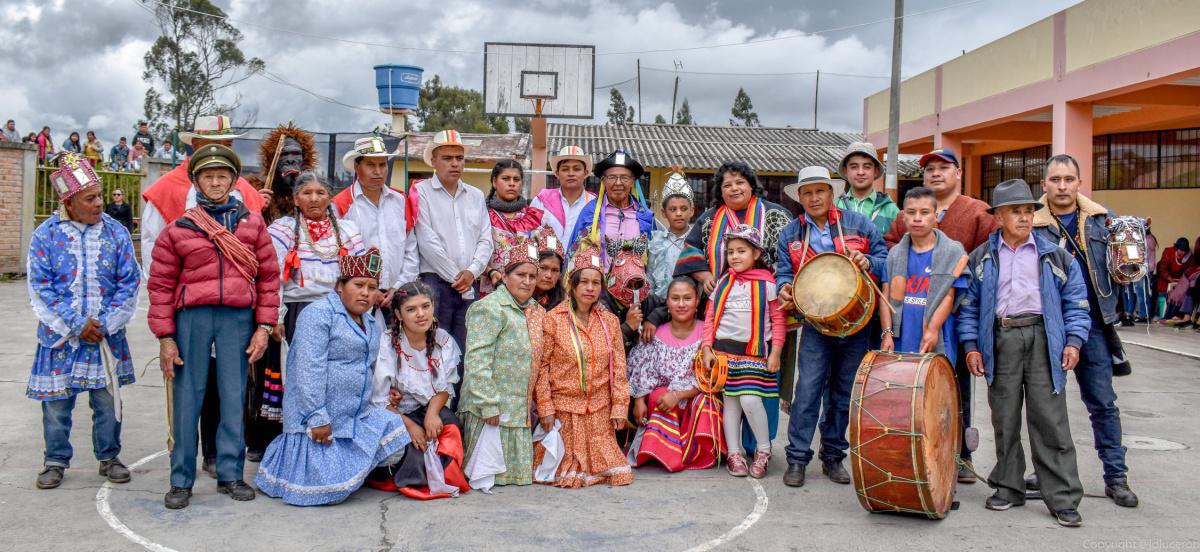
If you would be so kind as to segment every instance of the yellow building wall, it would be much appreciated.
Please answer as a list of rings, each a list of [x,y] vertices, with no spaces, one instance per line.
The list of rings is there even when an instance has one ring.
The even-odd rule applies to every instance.
[[[486,195],[490,190],[490,171],[495,163],[468,163],[466,168],[477,169],[483,169],[489,172],[464,172],[462,180],[478,188]],[[390,185],[395,188],[404,190],[404,168],[403,159],[397,159],[394,165]],[[426,173],[430,174],[434,172],[433,168],[427,165],[420,158],[410,158],[408,162],[408,169],[410,173]]]
[[[936,69],[931,69],[901,82],[901,89],[900,122],[904,123],[935,114],[936,74]],[[886,130],[889,120],[890,98],[888,89],[868,97],[868,133]]]
[[[1190,189],[1121,190],[1103,190],[1093,192],[1092,198],[1119,215],[1130,215],[1152,218],[1152,230],[1158,241],[1160,252],[1180,237],[1186,237],[1191,243],[1200,233],[1200,190]]]
[[[889,88],[872,95],[867,98],[867,134],[883,131],[887,129],[889,118],[890,96],[889,98]]]
[[[1054,42],[1053,17],[1040,21],[946,63],[942,67],[942,108],[947,109],[965,104],[1033,83],[1051,78],[1053,73],[1053,48]]]
[[[1200,2],[1193,0],[1088,0],[1067,9],[1066,28],[1066,70],[1071,71],[1171,40],[1200,30]]]

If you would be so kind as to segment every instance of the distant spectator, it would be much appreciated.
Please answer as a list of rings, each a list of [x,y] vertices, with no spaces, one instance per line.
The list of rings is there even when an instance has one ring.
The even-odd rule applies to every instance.
[[[15,120],[9,119],[0,134],[3,140],[14,142],[20,142],[21,138],[15,127]]]
[[[120,223],[132,234],[133,224],[132,210],[129,204],[125,203],[124,198],[123,191],[118,188],[113,191],[111,195],[111,202],[106,205],[105,209],[105,213]]]
[[[141,170],[143,159],[149,156],[142,142],[137,142],[135,141],[129,154],[128,161],[129,171],[138,172]]]
[[[74,152],[72,153],[82,154],[83,146],[78,132],[72,132],[67,139],[62,143],[62,152]]]
[[[154,139],[149,132],[147,123],[143,121],[139,121],[137,129],[138,129],[132,141],[134,145],[141,143],[145,152],[148,153],[155,151]]]
[[[44,126],[41,132],[35,136],[35,140],[38,150],[38,159],[41,164],[45,164],[48,158],[52,156],[55,152],[52,139],[50,135],[50,127]]]
[[[99,141],[94,132],[89,130],[86,135],[87,139],[84,145],[84,154],[92,163],[94,167],[103,167],[103,146],[100,140]]]
[[[37,134],[31,132],[22,139],[22,143],[28,143],[36,145],[36,140]]]
[[[174,150],[171,142],[169,140],[162,142],[162,144],[153,157],[165,159],[170,159],[174,156],[179,156],[179,153]]]
[[[127,139],[124,137],[120,137],[118,144],[112,147],[109,155],[110,161],[110,168],[114,171],[121,171],[128,170],[129,164],[130,150],[127,144]]]

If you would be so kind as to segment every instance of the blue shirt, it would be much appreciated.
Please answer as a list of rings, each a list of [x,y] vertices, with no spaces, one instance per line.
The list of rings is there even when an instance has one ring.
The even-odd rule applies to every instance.
[[[831,232],[830,224],[827,221],[824,228],[819,228],[806,212],[804,218],[806,223],[811,229],[808,235],[809,246],[814,252],[818,253],[835,252],[835,248]]]
[[[910,248],[907,264],[908,271],[904,299],[903,318],[901,324],[901,335],[894,337],[895,351],[906,353],[915,353],[919,351],[924,328],[925,313],[928,306],[928,295],[932,270],[931,263],[933,250],[918,253]],[[950,314],[942,327],[942,337],[944,352],[951,362],[955,362],[957,340],[954,315]],[[966,275],[960,275],[951,286],[955,289],[962,290],[968,288],[968,281]]]

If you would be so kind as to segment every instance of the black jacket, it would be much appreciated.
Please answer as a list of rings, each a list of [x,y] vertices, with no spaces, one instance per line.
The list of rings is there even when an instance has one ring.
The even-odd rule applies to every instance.
[[[127,204],[119,204],[109,203],[105,208],[105,213],[119,222],[132,234],[133,219],[131,207]]]

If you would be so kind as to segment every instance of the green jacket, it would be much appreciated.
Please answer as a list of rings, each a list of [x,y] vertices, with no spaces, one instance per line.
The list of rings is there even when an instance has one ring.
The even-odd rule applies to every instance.
[[[468,412],[480,418],[487,418],[499,415],[501,427],[529,427],[534,362],[539,361],[541,319],[545,312],[536,302],[523,310],[508,291],[502,286],[471,306],[466,315],[467,333],[464,380],[459,411]],[[531,341],[530,322],[535,322],[538,329],[538,338]]]
[[[843,194],[834,202],[839,209],[857,212],[867,217],[876,227],[879,231],[881,236],[887,233],[891,228],[893,222],[899,214],[900,208],[894,203],[889,195],[883,192],[877,191],[874,195],[862,200],[857,200],[849,191]]]

